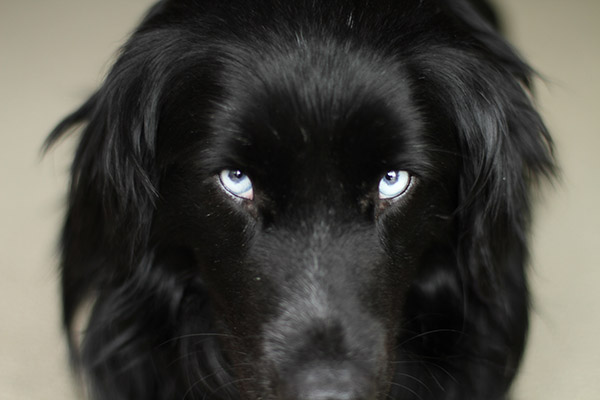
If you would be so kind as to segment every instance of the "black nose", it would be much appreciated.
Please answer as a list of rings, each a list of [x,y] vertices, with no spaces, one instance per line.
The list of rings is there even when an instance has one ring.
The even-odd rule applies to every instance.
[[[306,369],[295,374],[287,379],[282,388],[282,397],[286,400],[367,400],[373,397],[374,379],[371,375],[366,373],[351,365],[344,365],[342,366],[328,367],[322,366]]]

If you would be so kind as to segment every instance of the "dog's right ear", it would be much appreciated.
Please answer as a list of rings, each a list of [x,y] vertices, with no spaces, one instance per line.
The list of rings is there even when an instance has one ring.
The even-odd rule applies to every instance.
[[[156,144],[161,113],[181,74],[199,62],[200,51],[183,38],[184,33],[173,28],[146,29],[142,26],[127,43],[99,89],[78,109],[57,125],[45,142],[46,150],[76,128],[80,128],[80,138],[71,168],[71,177],[66,217],[61,241],[64,315],[66,325],[69,325],[79,304],[84,300],[91,287],[98,284],[99,276],[116,278],[130,275],[131,269],[143,262],[150,252],[149,241],[158,193],[161,166],[156,155]]]
[[[117,250],[126,253],[128,257],[135,257],[135,253],[147,240],[157,195],[159,168],[156,158],[156,140],[161,111],[178,75],[192,64],[199,52],[191,49],[183,37],[184,33],[171,28],[148,30],[142,25],[125,46],[101,87],[77,110],[63,120],[51,133],[44,144],[46,149],[75,127],[81,125],[81,135],[72,166],[69,199],[68,230],[71,234],[92,237],[97,246],[115,246],[109,250],[113,253]]]
[[[156,124],[156,110],[158,106],[157,89],[144,87],[142,73],[138,70],[140,62],[130,62],[123,55],[113,68],[102,87],[77,110],[62,121],[51,133],[46,142],[46,149],[76,126],[83,125],[79,142],[71,168],[71,183],[68,201],[68,212],[64,236],[73,235],[79,238],[78,243],[89,242],[92,237],[98,247],[119,245],[121,251],[139,246],[151,220],[153,206],[156,196],[156,172],[153,165]],[[108,251],[114,253],[114,248]]]

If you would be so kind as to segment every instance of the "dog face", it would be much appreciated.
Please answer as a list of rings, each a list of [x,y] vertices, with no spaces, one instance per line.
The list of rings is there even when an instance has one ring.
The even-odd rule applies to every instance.
[[[51,142],[76,122],[87,122],[74,163],[72,188],[63,239],[63,289],[66,325],[70,326],[80,304],[90,297],[94,303],[82,345],[73,347],[74,357],[89,379],[92,393],[99,399],[149,398],[335,399],[426,398],[500,398],[507,389],[522,353],[527,321],[527,294],[524,272],[529,211],[528,190],[537,176],[552,173],[550,140],[524,89],[530,72],[504,41],[463,2],[296,3],[238,1],[212,5],[189,1],[157,3],[124,49],[102,88],[50,135]]]
[[[160,221],[157,235],[175,225],[179,231],[174,244],[193,249],[197,272],[210,295],[222,339],[237,376],[250,378],[239,385],[244,393],[267,393],[284,398],[322,398],[326,392],[354,398],[371,398],[389,382],[404,301],[416,271],[440,241],[448,241],[450,217],[457,204],[457,143],[443,127],[426,127],[426,118],[416,104],[401,64],[394,65],[374,56],[370,59],[356,51],[340,54],[339,45],[308,43],[301,50],[295,49],[256,61],[254,56],[242,59],[223,72],[221,97],[212,103],[216,106],[194,109],[195,100],[186,93],[174,93],[174,99],[186,99],[187,104],[164,122],[174,132],[186,132],[193,113],[208,113],[213,118],[191,143],[194,150],[168,167],[158,211]],[[179,144],[190,147],[188,137]]]

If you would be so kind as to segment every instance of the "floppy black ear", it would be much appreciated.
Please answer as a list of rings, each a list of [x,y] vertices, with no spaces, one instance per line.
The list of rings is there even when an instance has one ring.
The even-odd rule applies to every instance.
[[[496,294],[510,288],[513,279],[519,279],[527,259],[527,237],[529,228],[531,195],[541,177],[551,177],[555,171],[551,139],[543,122],[532,104],[529,93],[529,72],[515,54],[513,63],[506,64],[509,60],[495,60],[493,65],[480,57],[454,52],[443,61],[447,74],[440,83],[445,101],[452,115],[461,152],[462,170],[460,177],[458,223],[459,235],[459,255],[476,285],[476,293],[489,300],[499,298]]]
[[[449,9],[465,28],[457,35],[465,35],[461,49],[449,47],[433,49],[424,70],[436,71],[428,76],[437,88],[434,94],[445,109],[451,111],[448,117],[455,126],[462,159],[462,170],[460,177],[458,222],[460,263],[468,267],[477,294],[489,300],[494,298],[502,300],[497,294],[510,288],[511,280],[520,280],[527,260],[527,238],[531,212],[530,205],[532,192],[542,177],[552,177],[555,173],[552,141],[547,129],[532,103],[531,92],[531,80],[534,73],[507,42],[471,8],[463,1],[448,2]],[[524,280],[511,290],[526,292]]]
[[[47,148],[76,126],[82,125],[80,140],[72,165],[68,207],[62,240],[63,299],[65,324],[69,326],[75,310],[90,287],[98,284],[97,277],[125,276],[147,256],[152,221],[160,184],[159,177],[162,167],[156,153],[157,132],[162,110],[170,92],[176,89],[177,76],[188,67],[195,54],[182,38],[182,32],[166,27],[149,30],[143,27],[136,32],[125,46],[101,87],[77,110],[66,118],[55,128],[46,141]]]
[[[85,224],[94,223],[98,226],[71,226],[71,231],[95,231],[104,233],[102,244],[118,246],[122,250],[139,248],[146,240],[159,185],[158,178],[160,167],[156,158],[156,148],[157,132],[161,110],[169,94],[174,88],[174,79],[180,72],[188,67],[193,55],[181,32],[167,28],[153,30],[141,29],[127,43],[99,90],[76,111],[61,122],[50,135],[46,143],[47,147],[54,143],[71,128],[79,124],[84,124],[80,140],[72,166],[72,180],[68,207],[75,211],[80,208],[82,216],[97,215],[97,220],[91,221],[87,217]]]
[[[528,261],[528,237],[530,225],[532,195],[543,177],[551,177],[555,171],[552,143],[546,127],[532,104],[529,94],[529,70],[515,57],[487,63],[480,58],[465,59],[456,57],[458,71],[469,71],[468,76],[457,73],[454,80],[448,82],[447,101],[451,102],[461,150],[462,164],[459,192],[457,259],[459,267],[467,278],[465,319],[482,342],[490,360],[504,360],[503,376],[510,380],[516,371],[524,348],[528,322],[529,297],[526,268]]]
[[[68,206],[62,239],[62,266],[63,316],[76,366],[82,366],[98,385],[94,390],[108,398],[127,398],[130,391],[146,398],[154,397],[159,389],[148,383],[156,381],[154,360],[147,350],[161,334],[167,335],[169,323],[175,318],[184,287],[173,276],[161,272],[160,257],[150,243],[151,230],[160,188],[160,175],[165,166],[157,153],[158,130],[163,112],[173,92],[179,89],[181,74],[186,73],[202,53],[196,44],[193,49],[184,32],[174,28],[142,25],[125,46],[101,87],[77,110],[66,118],[55,128],[46,141],[46,149],[77,126],[81,124],[81,135],[72,166]],[[76,312],[87,298],[94,301],[83,344],[79,344],[73,335],[72,328]],[[166,383],[158,383],[160,393],[168,393],[174,389]],[[178,397],[164,394],[165,398]]]
[[[424,90],[454,127],[460,152],[461,164],[457,219],[457,252],[460,267],[468,273],[474,294],[486,301],[509,301],[503,294],[527,293],[523,269],[527,261],[527,238],[530,220],[532,191],[542,177],[552,177],[556,170],[553,155],[553,144],[547,129],[532,103],[531,90],[533,72],[515,51],[476,10],[487,6],[487,2],[457,0],[445,3],[440,7],[460,24],[451,26],[455,36],[452,43],[435,45],[415,58],[421,78],[427,85]]]
[[[454,331],[460,334],[444,342],[443,356],[462,354],[460,358],[449,358],[448,362],[458,371],[466,371],[463,385],[477,395],[472,398],[494,398],[490,393],[504,393],[517,369],[524,347],[528,323],[529,297],[525,269],[528,259],[528,235],[530,222],[532,194],[541,178],[554,175],[553,146],[546,127],[532,104],[529,87],[532,71],[500,37],[482,23],[464,34],[464,40],[453,47],[435,47],[422,56],[416,56],[420,92],[435,106],[435,112],[444,116],[444,121],[454,133],[459,151],[459,185],[457,193],[458,207],[455,214],[455,236],[449,246],[456,258],[446,265],[439,265],[416,286],[418,316],[426,331]],[[441,325],[439,315],[444,315],[447,321]],[[436,317],[428,318],[427,312]]]

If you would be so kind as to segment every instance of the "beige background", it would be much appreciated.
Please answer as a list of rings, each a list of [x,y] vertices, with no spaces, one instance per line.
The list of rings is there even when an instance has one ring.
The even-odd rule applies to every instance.
[[[113,54],[149,4],[150,0],[0,0],[0,399],[74,399],[59,324],[55,244],[66,183],[66,173],[73,142],[68,142],[42,160],[38,151],[46,134],[61,117],[80,103],[99,82]],[[547,83],[539,86],[539,104],[556,139],[564,174],[563,181],[558,188],[546,190],[547,199],[539,206],[531,277],[536,301],[530,343],[522,374],[515,387],[515,399],[600,399],[600,393],[600,112],[600,0],[498,0],[508,25],[510,37],[526,57],[547,79]]]

